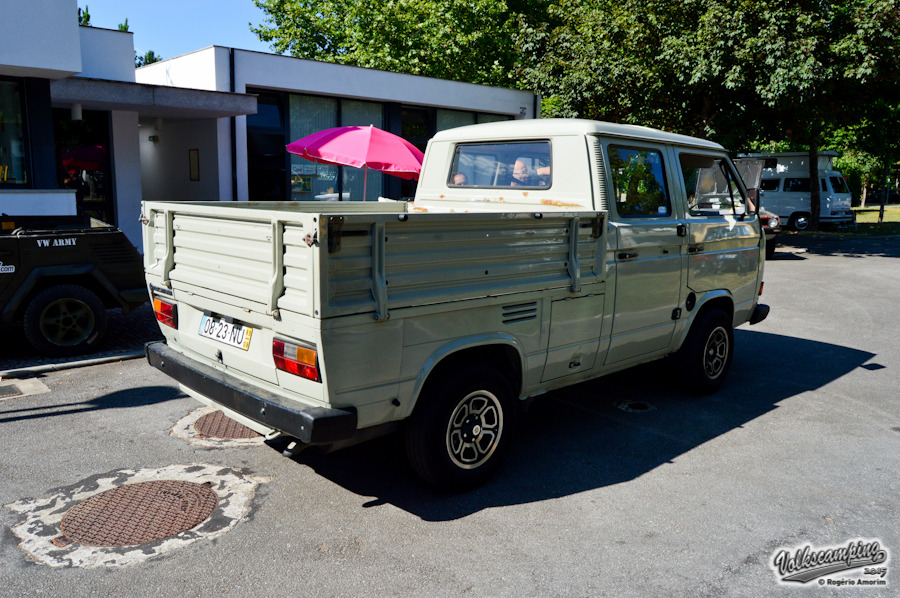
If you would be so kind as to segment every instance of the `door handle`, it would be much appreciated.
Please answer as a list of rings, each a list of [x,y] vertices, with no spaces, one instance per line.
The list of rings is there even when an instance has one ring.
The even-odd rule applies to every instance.
[[[626,260],[631,259],[638,257],[639,253],[634,253],[622,252],[618,254],[618,259],[622,260]]]
[[[694,246],[690,246],[688,249],[688,253],[699,253],[703,251],[705,246],[701,245],[696,245]]]

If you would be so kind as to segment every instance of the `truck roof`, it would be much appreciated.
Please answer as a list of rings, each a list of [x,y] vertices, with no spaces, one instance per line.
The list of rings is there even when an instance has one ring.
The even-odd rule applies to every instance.
[[[470,141],[504,139],[528,137],[547,137],[565,135],[605,135],[630,139],[649,140],[678,145],[717,150],[724,150],[723,146],[707,140],[663,131],[647,127],[580,119],[524,119],[488,123],[459,127],[439,132],[432,138],[436,141]]]
[[[761,153],[740,154],[739,157],[762,158],[789,158],[796,157],[805,158],[809,156],[809,151],[801,151],[799,152],[783,152]],[[818,152],[818,156],[823,157],[829,156],[832,157],[839,157],[839,152],[832,150],[824,150]]]

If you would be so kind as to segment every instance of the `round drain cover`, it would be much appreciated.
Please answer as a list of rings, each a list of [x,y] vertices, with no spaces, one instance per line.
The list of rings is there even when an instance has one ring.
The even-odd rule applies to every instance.
[[[217,410],[202,417],[194,423],[194,427],[198,434],[206,437],[228,439],[246,439],[258,437],[258,433],[247,427],[229,418],[222,412]]]
[[[167,480],[130,484],[102,492],[83,501],[68,511],[59,526],[66,539],[86,545],[102,547],[126,546],[142,544],[162,539],[196,527],[209,517],[218,504],[218,496],[205,484]]]

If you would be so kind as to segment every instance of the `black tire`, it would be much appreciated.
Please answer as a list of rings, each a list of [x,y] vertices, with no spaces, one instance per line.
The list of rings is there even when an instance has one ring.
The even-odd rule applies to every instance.
[[[56,356],[66,356],[87,352],[98,345],[106,329],[106,310],[99,298],[91,291],[79,285],[64,284],[51,287],[38,294],[29,304],[24,315],[24,330],[27,340],[41,354]]]
[[[804,231],[808,229],[810,225],[811,214],[803,212],[799,212],[791,215],[790,224],[792,228],[798,231]]]
[[[772,259],[775,253],[776,244],[776,240],[774,238],[770,241],[766,241],[765,256],[766,259]]]
[[[485,482],[496,470],[511,445],[517,421],[518,408],[512,387],[506,378],[495,369],[485,366],[475,366],[458,375],[444,377],[427,387],[407,424],[405,432],[405,445],[411,466],[422,479],[437,489],[445,491],[461,491],[473,488]]]
[[[734,338],[731,318],[727,313],[719,309],[714,309],[701,314],[693,324],[687,338],[678,353],[677,364],[685,391],[697,395],[709,394],[719,389],[726,379],[731,366],[734,352]]]

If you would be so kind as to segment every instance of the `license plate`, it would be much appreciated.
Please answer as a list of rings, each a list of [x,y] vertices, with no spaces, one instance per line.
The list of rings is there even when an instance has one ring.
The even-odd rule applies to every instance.
[[[247,327],[239,324],[230,323],[224,320],[205,315],[203,315],[199,332],[202,337],[210,338],[245,351],[248,350],[252,334],[252,328]]]

